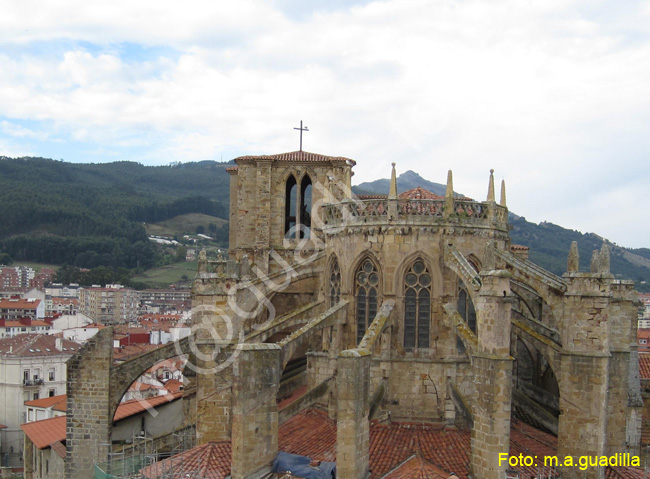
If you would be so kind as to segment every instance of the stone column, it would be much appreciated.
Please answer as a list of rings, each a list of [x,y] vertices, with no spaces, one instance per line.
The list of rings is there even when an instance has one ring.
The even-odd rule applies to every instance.
[[[228,290],[235,287],[237,280],[210,278],[204,282],[198,278],[194,283],[192,305],[192,317],[191,321],[195,351],[189,358],[185,370],[195,374],[196,394],[196,432],[198,445],[213,441],[222,441],[231,439],[232,401],[232,364],[235,344],[238,339],[241,328],[241,321],[228,305]]]
[[[610,351],[611,355],[609,371],[607,435],[606,453],[610,455],[621,452],[639,453],[641,434],[641,424],[643,401],[641,396],[638,357],[638,348],[636,340],[638,300],[633,281],[624,281],[614,280],[611,286],[612,294],[608,317],[611,323],[610,330]]]
[[[278,453],[278,413],[276,400],[282,369],[281,355],[283,350],[276,344],[259,343],[257,344],[240,344],[236,346],[237,359],[234,365],[233,384],[232,451],[232,479],[250,479],[262,477],[270,472],[272,463]]]
[[[505,476],[506,462],[499,463],[500,454],[509,452],[512,379],[512,359],[509,354],[511,312],[510,297],[510,274],[503,270],[496,270],[481,273],[482,286],[475,304],[477,319],[478,348],[471,358],[475,389],[472,413],[474,422],[471,435],[471,469],[473,477],[484,479],[501,479]]]
[[[271,242],[271,233],[270,229],[271,225],[271,161],[260,161],[257,162],[256,179],[256,197],[255,201],[252,205],[255,216],[255,253],[254,264],[265,274],[269,274],[269,259],[268,255]],[[279,236],[283,237],[283,230]]]
[[[336,458],[338,475],[343,478],[350,479],[364,479],[368,477],[369,457],[369,423],[368,416],[370,372],[370,351],[363,349],[353,349],[340,352],[337,362],[337,453]]]
[[[608,399],[608,389],[610,381],[610,342],[608,314],[610,291],[607,279],[597,274],[585,273],[568,273],[563,276],[567,282],[567,291],[564,296],[564,312],[562,332],[562,353],[560,370],[558,374],[560,390],[560,412],[558,428],[558,455],[560,459],[571,455],[576,462],[580,456],[600,456],[606,453],[606,442]],[[587,478],[604,478],[604,468],[589,467],[585,472]],[[574,472],[568,469],[567,473]]]
[[[24,475],[24,479],[33,479],[34,475],[33,465],[34,457],[34,445],[30,438],[24,433],[24,446],[23,457]],[[12,469],[7,467],[7,473],[6,477],[11,477],[12,473]],[[0,470],[1,472],[0,477],[5,477],[3,469],[0,465]]]
[[[203,344],[197,345],[200,354],[206,358],[212,357],[215,359],[195,359],[197,367],[196,410],[196,426],[197,446],[213,441],[225,441],[231,439],[232,401],[232,366],[224,366],[234,352],[233,348],[230,344],[226,343],[220,346],[213,344]]]
[[[67,363],[67,402],[65,479],[86,479],[94,476],[94,464],[107,462],[112,428],[112,418],[110,414],[110,370],[113,359],[113,328],[104,328],[88,341]]]

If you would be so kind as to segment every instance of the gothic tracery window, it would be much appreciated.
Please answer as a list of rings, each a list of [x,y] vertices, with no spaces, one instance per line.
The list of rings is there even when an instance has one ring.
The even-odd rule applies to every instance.
[[[431,276],[422,260],[418,259],[413,264],[406,274],[404,284],[405,291],[404,296],[404,350],[411,351],[417,348],[418,349],[430,348],[431,291]]]
[[[374,319],[377,313],[379,282],[379,275],[375,264],[369,259],[365,259],[358,268],[355,277],[356,303],[357,344],[361,341],[368,327]]]
[[[337,259],[334,255],[330,270],[329,289],[329,306],[331,307],[339,303],[340,299],[341,291],[341,274],[339,264]]]

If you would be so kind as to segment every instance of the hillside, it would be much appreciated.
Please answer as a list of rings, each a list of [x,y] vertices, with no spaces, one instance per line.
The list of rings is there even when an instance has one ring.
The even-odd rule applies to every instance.
[[[7,253],[14,259],[59,264],[69,264],[87,268],[102,266],[133,268],[148,268],[156,264],[156,250],[148,239],[142,223],[155,223],[190,213],[198,213],[226,219],[229,177],[225,170],[227,163],[204,162],[163,166],[144,166],[136,163],[124,162],[101,164],[75,164],[41,158],[0,158],[0,251]]]
[[[161,166],[146,166],[129,162],[98,164],[75,164],[41,158],[0,158],[0,254],[7,253],[15,260],[70,265],[87,268],[101,266],[145,270],[154,266],[165,266],[173,255],[173,251],[162,252],[148,240],[145,224],[149,234],[177,236],[183,233],[197,233],[199,228],[215,236],[223,247],[227,241],[227,219],[229,195],[229,176],[225,169],[232,164],[209,161]],[[588,269],[592,250],[600,248],[603,238],[593,234],[585,234],[549,223],[533,224],[511,213],[512,243],[530,246],[530,259],[558,275],[563,274],[571,241],[578,241],[583,271]],[[612,273],[637,281],[638,290],[650,291],[650,248],[628,249],[612,245]],[[445,195],[445,185],[428,181],[413,171],[407,171],[398,177],[398,187],[400,192],[420,186],[440,195]],[[388,178],[353,186],[354,193],[388,194]]]
[[[585,234],[550,223],[545,222],[538,224],[529,222],[524,218],[511,213],[510,218],[512,243],[530,247],[530,260],[559,276],[565,272],[568,253],[572,241],[578,241],[581,271],[589,271],[592,251],[600,248],[606,239],[592,233]],[[650,291],[650,248],[630,249],[617,246],[608,241],[611,249],[611,270],[617,277],[635,280],[638,291]],[[428,181],[412,171],[408,171],[398,177],[397,182],[399,193],[419,186],[440,195],[445,195],[445,185]],[[362,183],[352,188],[355,194],[388,194],[390,179],[380,179],[372,182]]]
[[[415,172],[408,170],[397,177],[398,194],[399,193],[413,189],[419,186],[437,195],[444,196],[446,192],[446,185],[429,181],[423,178]],[[390,186],[390,179],[379,179],[372,182],[365,182],[352,187],[353,194],[388,194]],[[456,195],[463,195],[455,192]]]

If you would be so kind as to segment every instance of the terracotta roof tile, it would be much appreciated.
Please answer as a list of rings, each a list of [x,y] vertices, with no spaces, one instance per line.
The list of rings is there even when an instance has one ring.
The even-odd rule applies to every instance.
[[[283,162],[293,161],[298,162],[309,162],[313,163],[318,162],[351,162],[351,165],[356,165],[355,161],[348,158],[328,156],[304,151],[293,151],[295,152],[290,152],[272,155],[246,156],[239,157],[233,160],[239,164],[239,160],[267,160]]]
[[[419,187],[403,192],[397,196],[401,199],[424,199],[443,200],[445,197],[433,193],[418,186]]]
[[[391,472],[381,478],[384,479],[448,479],[450,475],[449,473],[435,466],[428,461],[418,456],[412,456]]]
[[[61,394],[63,395],[58,395],[25,402],[26,407],[27,406],[43,408],[47,408],[66,402],[66,394]]]
[[[36,310],[42,300],[36,299],[24,298],[18,299],[2,298],[0,301],[0,309],[19,309]]]
[[[150,409],[176,400],[182,397],[182,392],[178,392],[174,393],[140,400],[141,399],[135,399],[123,402],[118,407],[113,419],[114,422]]]
[[[230,167],[227,167],[225,171],[229,173],[233,172],[237,172],[238,170],[238,166],[234,166]]]
[[[57,441],[50,444],[51,449],[61,458],[65,460],[66,456],[66,447],[61,441]]]
[[[522,251],[529,250],[530,248],[526,246],[514,244],[513,243],[510,247],[510,250],[513,251]]]
[[[210,442],[154,464],[140,471],[144,479],[156,479],[166,474],[181,473],[199,477],[203,479],[224,479],[230,474],[231,466],[231,446],[230,442]]]
[[[183,382],[176,379],[171,379],[167,381],[164,384],[165,389],[171,393],[179,392],[183,390],[184,386]]]
[[[639,353],[639,365],[640,375],[641,379],[650,379],[650,353]]]
[[[30,439],[38,449],[43,449],[53,443],[59,441],[65,441],[66,437],[66,416],[60,416],[58,417],[32,422],[20,425],[24,432]]]

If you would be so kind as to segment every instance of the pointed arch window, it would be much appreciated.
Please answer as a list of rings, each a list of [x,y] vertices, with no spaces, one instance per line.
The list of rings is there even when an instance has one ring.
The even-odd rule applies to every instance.
[[[294,176],[290,175],[286,182],[285,195],[285,237],[290,238],[295,237],[296,225],[297,195],[297,183]]]
[[[312,183],[309,175],[305,175],[301,181],[300,196],[300,238],[310,238],[311,226],[312,191]]]
[[[304,175],[299,185],[294,175],[290,175],[286,181],[285,192],[285,226],[284,232],[286,238],[309,238],[311,235],[311,219],[312,197],[312,182],[309,175]]]
[[[330,270],[329,289],[329,306],[332,307],[339,303],[341,294],[341,274],[339,264],[337,259],[334,255]]]
[[[472,332],[476,335],[476,314],[473,303],[469,294],[467,288],[462,280],[459,280],[457,310]]]
[[[378,296],[379,286],[379,274],[375,265],[370,259],[365,259],[358,268],[355,277],[356,303],[357,343],[361,341],[368,327],[375,317],[377,313]]]
[[[431,276],[423,261],[419,258],[413,264],[406,274],[404,284],[404,350],[411,351],[417,348],[418,349],[430,348],[431,297]]]

